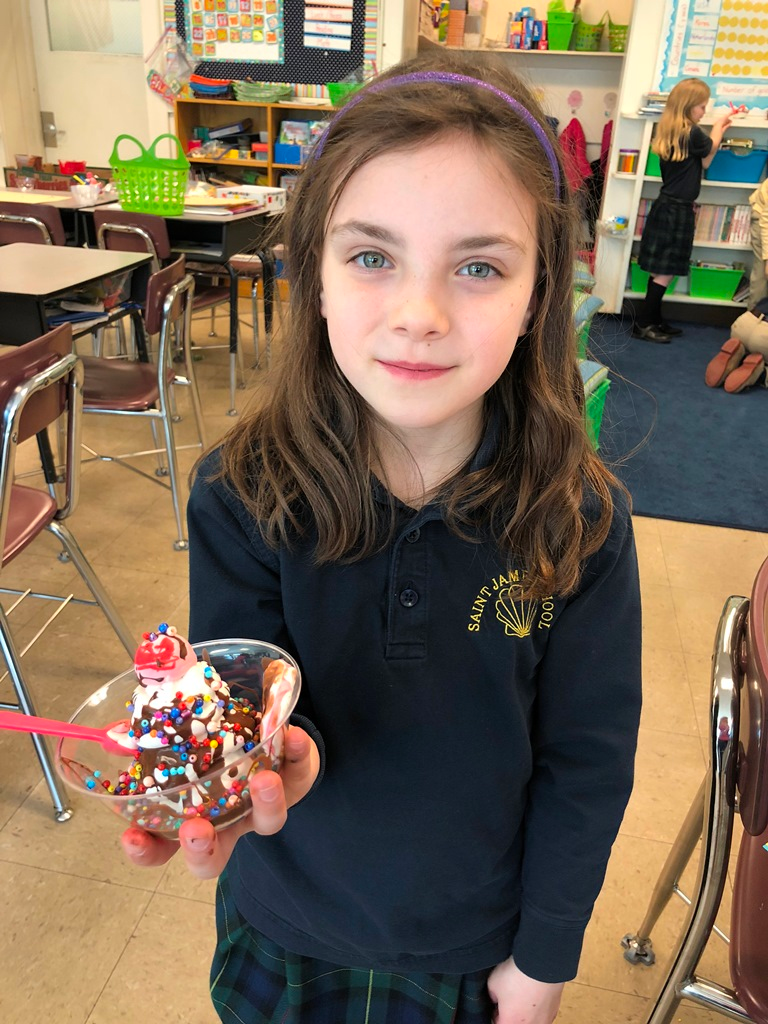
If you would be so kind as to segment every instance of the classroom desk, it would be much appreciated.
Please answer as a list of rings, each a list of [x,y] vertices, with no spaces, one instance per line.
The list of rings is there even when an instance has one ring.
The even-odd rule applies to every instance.
[[[84,233],[85,223],[77,211],[114,202],[114,193],[99,196],[97,200],[84,204],[77,202],[68,191],[36,189],[25,190],[15,187],[2,187],[0,191],[0,202],[13,202],[28,205],[30,216],[34,216],[35,206],[42,204],[55,206],[60,210],[64,229],[68,238],[68,243],[76,246],[86,244],[86,237]]]
[[[11,345],[21,345],[46,333],[49,329],[45,311],[45,301],[67,294],[75,288],[128,270],[141,272],[131,274],[131,300],[145,293],[151,256],[138,253],[122,253],[71,247],[26,243],[13,243],[0,247],[0,342]],[[46,481],[52,483],[56,478],[55,465],[47,432],[38,433],[38,445]],[[146,359],[146,340],[139,311],[131,312],[137,331],[137,343],[142,355]]]
[[[230,316],[229,349],[232,360],[236,357],[238,340],[238,276],[227,263],[231,257],[241,252],[254,253],[261,258],[264,268],[264,312],[266,333],[271,334],[274,304],[275,265],[270,253],[265,246],[265,240],[276,214],[253,212],[208,215],[186,211],[181,216],[165,216],[172,253],[185,256],[188,261],[199,264],[211,264],[212,274],[216,266],[229,275],[230,297]],[[83,208],[80,215],[87,222],[83,234],[90,244],[96,244],[91,209]],[[120,203],[105,205],[105,209],[121,209]]]
[[[145,268],[141,274],[132,274],[130,300],[138,302],[146,287],[147,273],[151,260],[149,255],[60,246],[25,243],[13,243],[0,247],[0,340],[6,344],[20,345],[45,333],[49,328],[45,312],[45,302],[64,295],[80,286],[95,282],[123,271]]]

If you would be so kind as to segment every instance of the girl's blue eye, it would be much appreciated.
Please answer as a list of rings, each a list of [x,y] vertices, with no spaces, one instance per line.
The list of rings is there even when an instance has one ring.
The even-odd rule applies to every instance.
[[[484,279],[488,278],[492,274],[497,272],[487,263],[478,261],[474,261],[461,268],[460,273],[473,278]]]
[[[380,269],[386,266],[386,259],[381,253],[374,251],[366,251],[359,254],[355,257],[354,262],[366,269]]]

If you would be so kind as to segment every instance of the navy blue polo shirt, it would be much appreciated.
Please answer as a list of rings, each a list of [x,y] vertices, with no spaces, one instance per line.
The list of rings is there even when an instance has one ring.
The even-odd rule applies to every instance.
[[[272,641],[296,656],[304,682],[297,710],[314,722],[325,744],[325,776],[310,796],[290,811],[287,825],[275,836],[248,835],[237,843],[228,871],[238,909],[253,926],[293,952],[353,967],[456,973],[491,967],[513,954],[523,972],[542,981],[563,981],[575,976],[584,932],[631,789],[640,700],[640,600],[631,519],[621,497],[604,547],[588,561],[576,594],[524,602],[519,591],[525,566],[511,565],[495,545],[461,540],[447,529],[437,503],[415,511],[399,504],[397,534],[388,549],[351,565],[314,565],[312,537],[276,552],[266,546],[252,517],[221,480],[210,480],[219,456],[213,452],[201,466],[189,502],[191,640],[239,636]],[[487,439],[475,463],[488,459]]]

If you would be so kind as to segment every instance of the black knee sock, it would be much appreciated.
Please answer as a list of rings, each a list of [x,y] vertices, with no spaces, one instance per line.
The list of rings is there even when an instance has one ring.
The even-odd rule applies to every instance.
[[[654,278],[649,278],[643,310],[639,319],[642,326],[656,326],[662,321],[661,305],[667,286],[659,284],[652,279]]]

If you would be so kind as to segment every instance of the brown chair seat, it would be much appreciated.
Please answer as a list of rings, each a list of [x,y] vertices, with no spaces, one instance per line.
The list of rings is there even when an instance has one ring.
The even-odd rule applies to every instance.
[[[2,557],[2,563],[5,564],[14,558],[52,522],[57,512],[57,503],[49,493],[14,483],[11,490],[10,507],[5,533]]]
[[[145,411],[156,403],[159,397],[158,372],[155,364],[94,357],[82,357],[84,370],[83,401],[89,410],[119,408],[125,411]],[[167,376],[169,383],[174,379],[173,371],[169,370]]]

